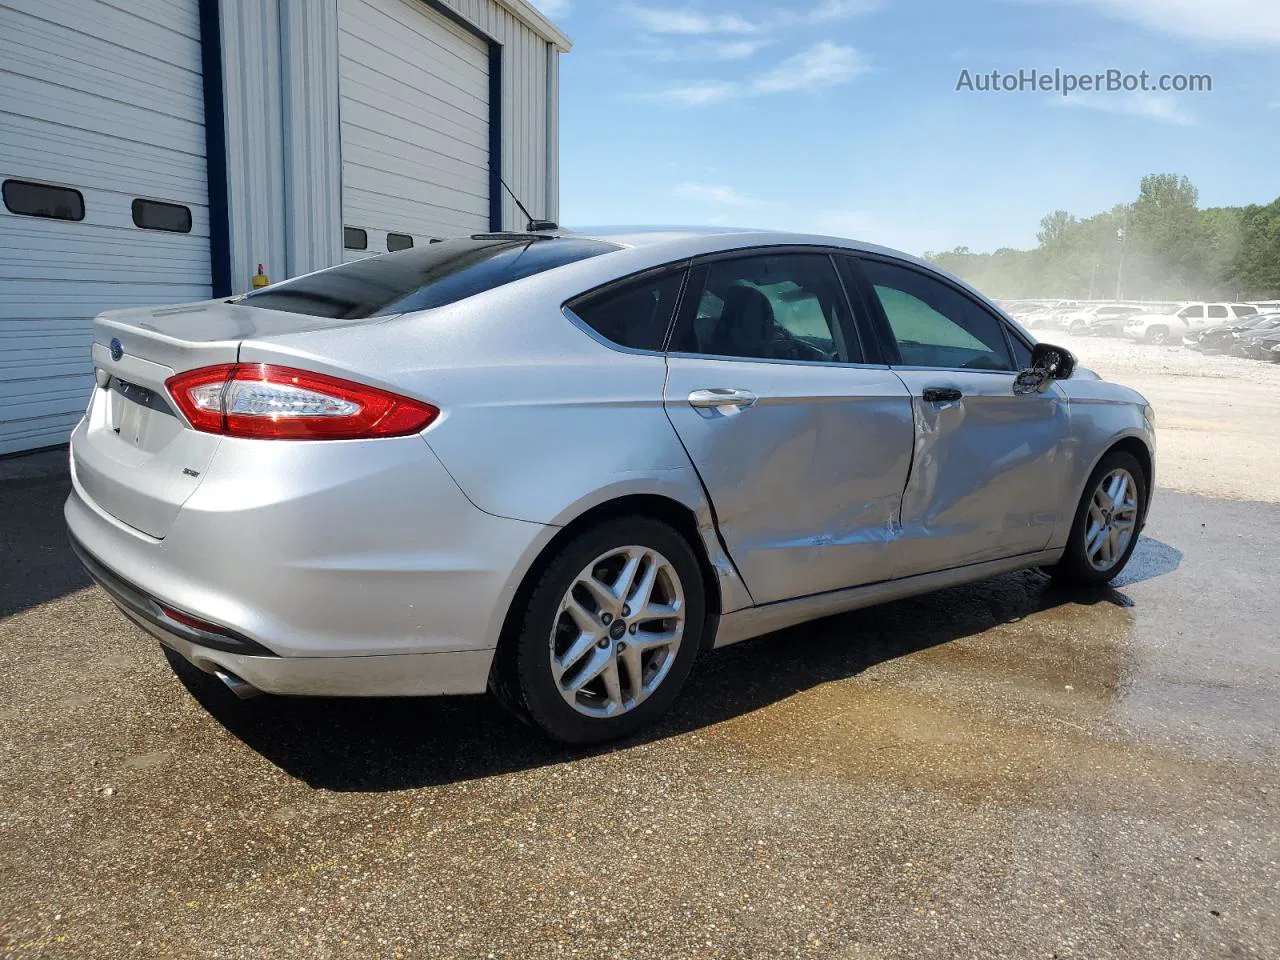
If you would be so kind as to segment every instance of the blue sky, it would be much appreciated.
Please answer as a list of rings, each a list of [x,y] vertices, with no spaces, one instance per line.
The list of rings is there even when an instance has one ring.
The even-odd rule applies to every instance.
[[[1154,172],[1186,173],[1199,189],[1203,206],[1271,202],[1280,192],[1280,0],[737,0],[691,0],[681,3],[534,0],[575,42],[561,62],[561,221],[565,224],[725,224],[829,233],[879,242],[914,252],[966,245],[976,250],[1034,245],[1039,218],[1058,207],[1085,216],[1135,197],[1140,176]],[[1105,70],[1213,76],[1213,92],[1153,94],[956,93],[959,73],[1057,69],[1082,74]]]

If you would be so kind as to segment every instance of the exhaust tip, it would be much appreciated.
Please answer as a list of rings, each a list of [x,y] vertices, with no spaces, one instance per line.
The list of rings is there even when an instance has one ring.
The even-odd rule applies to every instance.
[[[262,691],[239,677],[225,670],[215,670],[214,675],[238,698],[242,700],[249,699],[261,695]]]

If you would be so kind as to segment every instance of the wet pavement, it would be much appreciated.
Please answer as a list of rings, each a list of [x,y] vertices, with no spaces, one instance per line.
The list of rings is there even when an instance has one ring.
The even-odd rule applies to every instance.
[[[396,701],[237,701],[206,677],[167,659],[80,574],[60,532],[64,476],[11,473],[0,485],[0,956],[169,957],[779,956],[890,957],[1274,957],[1280,955],[1280,598],[1280,506],[1158,492],[1147,535],[1116,590],[1064,593],[1031,571],[807,625],[705,656],[672,716],[647,738],[603,751],[577,753],[547,745],[484,698]]]

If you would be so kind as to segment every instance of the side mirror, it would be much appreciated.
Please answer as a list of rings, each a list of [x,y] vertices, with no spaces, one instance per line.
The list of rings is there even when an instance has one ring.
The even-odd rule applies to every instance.
[[[1033,347],[1030,367],[1018,373],[1014,385],[1014,392],[1018,394],[1042,393],[1052,381],[1069,379],[1074,372],[1077,362],[1076,357],[1067,349],[1047,343],[1038,343]]]

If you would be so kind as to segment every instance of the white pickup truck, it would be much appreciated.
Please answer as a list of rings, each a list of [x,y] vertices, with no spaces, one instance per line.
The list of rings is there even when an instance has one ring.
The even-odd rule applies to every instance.
[[[1180,305],[1170,313],[1143,313],[1130,317],[1124,324],[1124,334],[1129,338],[1148,343],[1178,343],[1186,333],[1202,328],[1256,315],[1259,311],[1255,305],[1240,303],[1224,303],[1188,302]]]

